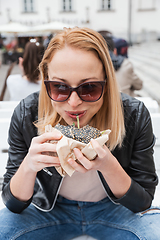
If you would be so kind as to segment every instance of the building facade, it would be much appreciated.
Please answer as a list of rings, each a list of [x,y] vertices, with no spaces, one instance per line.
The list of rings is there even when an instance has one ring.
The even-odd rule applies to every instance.
[[[58,21],[70,24],[74,26],[83,26],[91,28],[98,31],[101,30],[108,30],[118,37],[122,37],[133,42],[139,42],[158,38],[160,32],[160,28],[159,24],[160,20],[160,0],[47,0],[43,1],[39,0],[0,0],[0,24],[4,24],[10,21],[17,22],[32,26],[53,21]]]

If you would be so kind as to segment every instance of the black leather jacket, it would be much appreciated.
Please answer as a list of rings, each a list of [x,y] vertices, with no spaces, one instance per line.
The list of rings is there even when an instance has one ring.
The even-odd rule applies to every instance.
[[[109,197],[114,203],[122,205],[134,212],[142,211],[150,207],[155,191],[155,187],[158,183],[158,179],[155,170],[155,166],[153,160],[153,148],[155,140],[152,130],[152,126],[150,116],[148,111],[142,102],[123,94],[122,93],[122,98],[124,109],[126,135],[124,139],[122,148],[117,148],[112,152],[126,172],[132,178],[132,183],[127,193],[120,199],[115,198],[108,186],[101,173],[99,172],[99,176]],[[13,196],[10,190],[10,180],[17,170],[28,151],[32,138],[37,136],[37,130],[33,123],[37,119],[38,105],[38,93],[34,93],[25,99],[21,101],[19,105],[15,108],[11,121],[9,132],[9,157],[7,165],[7,170],[4,176],[4,180],[2,193],[2,197],[5,204],[11,211],[18,213],[22,212],[31,202],[38,208],[44,211],[49,211],[53,208],[63,179],[55,169],[54,167],[50,167],[47,171],[42,170],[37,173],[37,178],[35,184],[34,193],[31,199],[26,202],[20,201]]]

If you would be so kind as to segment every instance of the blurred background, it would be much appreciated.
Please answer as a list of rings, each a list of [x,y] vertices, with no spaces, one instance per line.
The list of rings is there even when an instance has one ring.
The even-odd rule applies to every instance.
[[[35,41],[47,48],[48,43],[54,34],[60,31],[65,27],[72,27],[76,26],[83,27],[88,27],[93,29],[102,33],[110,33],[114,40],[124,39],[125,51],[127,51],[127,55],[134,65],[136,71],[140,76],[144,82],[143,87],[139,94],[145,96],[150,96],[160,104],[160,94],[156,92],[160,90],[159,64],[160,42],[160,0],[102,0],[47,0],[43,1],[37,0],[0,0],[0,62],[1,66],[0,70],[1,74],[0,85],[0,90],[2,89],[9,64],[16,61],[23,56],[24,48],[28,41]],[[19,70],[17,66],[14,66],[12,73],[18,72]],[[7,88],[3,99],[8,100]]]
[[[109,36],[113,39],[116,49],[120,48],[119,54],[129,59],[133,66],[135,72],[143,82],[142,89],[135,91],[137,95],[145,104],[148,108],[152,116],[154,132],[156,136],[157,140],[155,148],[155,156],[157,171],[160,176],[160,162],[159,158],[160,154],[160,23],[160,0],[47,0],[43,1],[39,0],[0,0],[0,102],[9,102],[10,96],[6,83],[7,78],[11,74],[21,74],[21,70],[18,65],[19,61],[19,57],[23,57],[24,49],[27,42],[34,42],[38,45],[42,45],[45,50],[51,38],[65,27],[88,27],[100,32],[104,36]],[[0,105],[0,110],[8,105]],[[6,149],[1,147],[4,156]],[[159,196],[160,194],[160,186],[159,188]],[[2,174],[0,172],[0,179]],[[1,125],[4,120],[2,120]]]

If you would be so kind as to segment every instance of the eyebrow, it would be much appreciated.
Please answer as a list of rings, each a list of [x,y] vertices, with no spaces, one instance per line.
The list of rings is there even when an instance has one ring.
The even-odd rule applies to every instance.
[[[88,80],[97,80],[99,79],[95,77],[91,77],[89,78],[82,79],[79,81],[79,85],[80,84]],[[63,81],[63,82],[68,84],[68,80],[62,78],[56,77],[52,77],[52,80],[56,80],[55,79]]]

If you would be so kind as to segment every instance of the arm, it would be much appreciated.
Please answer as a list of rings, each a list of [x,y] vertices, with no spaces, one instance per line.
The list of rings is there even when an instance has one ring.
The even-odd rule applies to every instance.
[[[83,156],[80,150],[75,148],[74,152],[78,160],[81,162],[82,166],[76,163],[73,159],[69,159],[68,161],[72,166],[74,168],[78,171],[84,173],[92,169],[98,170],[103,176],[103,177],[107,183],[113,194],[116,198],[120,198],[125,195],[125,194],[128,190],[129,189],[131,184],[131,180],[130,176],[126,173],[117,160],[112,154],[106,146],[102,148],[98,143],[96,140],[91,140],[92,145],[97,154],[98,155],[94,161],[88,161],[88,159]]]
[[[5,204],[11,211],[19,213],[28,206],[31,202],[34,189],[34,186],[37,173],[39,171],[45,167],[51,166],[55,166],[59,165],[59,158],[41,154],[44,151],[50,151],[54,152],[56,147],[54,144],[44,143],[48,140],[52,139],[59,139],[58,133],[53,135],[53,133],[46,133],[42,135],[37,137],[34,130],[35,128],[32,122],[30,122],[27,129],[25,131],[23,124],[25,125],[23,117],[24,117],[23,107],[20,104],[14,112],[11,122],[9,133],[9,142],[10,146],[9,151],[9,157],[7,165],[7,171],[4,176],[3,190],[2,195],[3,200]]]
[[[154,139],[151,122],[150,116],[147,110],[144,105],[140,102],[136,115],[134,110],[134,115],[129,111],[126,118],[128,122],[126,128],[126,137],[124,141],[122,149],[118,149],[114,157],[109,150],[105,146],[102,150],[95,140],[91,142],[99,157],[94,161],[89,162],[81,153],[77,148],[75,152],[78,159],[82,164],[84,166],[78,166],[73,160],[69,160],[70,164],[78,171],[83,172],[87,171],[91,169],[95,169],[99,171],[100,177],[109,196],[115,203],[121,204],[129,209],[134,212],[142,211],[150,207],[152,200],[154,195],[155,187],[158,181],[157,176],[155,172],[155,168],[153,158],[153,153]]]
[[[33,138],[30,147],[26,156],[22,162],[14,176],[12,178],[10,182],[10,189],[12,193],[15,197],[21,201],[27,201],[32,197],[34,189],[34,186],[36,178],[37,172],[41,171],[42,169],[47,167],[58,166],[60,165],[58,157],[54,157],[46,154],[42,154],[42,152],[56,152],[56,144],[46,143],[49,140],[58,140],[61,138],[61,134],[57,132],[58,133],[45,133],[40,136]]]
[[[158,183],[158,178],[155,171],[155,166],[153,156],[153,151],[155,140],[152,129],[152,125],[150,115],[148,111],[142,102],[140,102],[139,107],[137,113],[131,114],[128,110],[128,115],[126,115],[127,123],[126,128],[127,136],[124,141],[124,146],[123,152],[117,151],[116,155],[123,166],[123,158],[127,158],[129,155],[128,162],[128,166],[124,168],[130,177],[131,177],[132,181],[130,189],[128,191],[122,198],[118,199],[113,198],[114,202],[122,204],[134,212],[142,211],[150,207],[154,196],[155,188]]]

